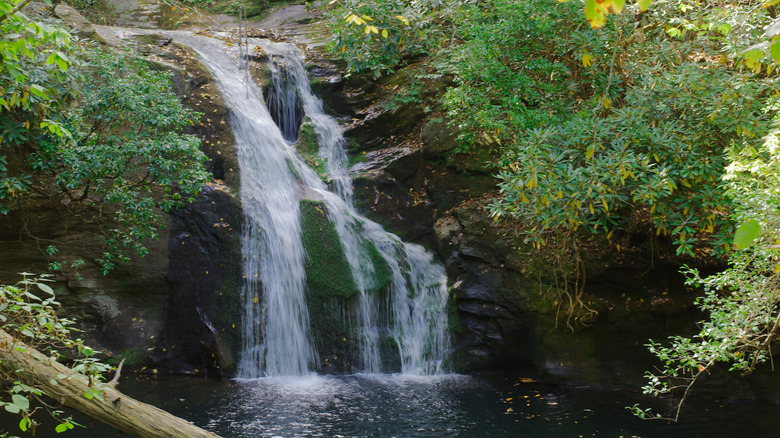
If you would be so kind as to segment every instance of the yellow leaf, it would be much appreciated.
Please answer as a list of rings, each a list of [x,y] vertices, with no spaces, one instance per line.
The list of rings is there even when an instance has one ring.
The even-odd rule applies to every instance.
[[[596,145],[592,145],[588,147],[586,151],[586,160],[588,160],[594,155],[596,147],[594,146]]]
[[[604,96],[603,104],[606,109],[609,109],[611,105],[611,102],[609,98],[605,97]]]
[[[557,193],[557,199],[561,199],[563,197],[563,193],[562,190],[559,190]]]
[[[385,29],[383,29],[381,33],[382,37],[384,38],[388,38],[389,34],[387,30]]]
[[[408,19],[400,15],[398,15],[394,17],[398,19],[398,20],[402,22],[406,25],[408,26],[410,23]]]
[[[590,204],[588,204],[589,208],[591,214],[595,214],[595,210],[592,204],[588,203]]]
[[[592,54],[588,52],[584,52],[581,57],[581,61],[584,67],[590,67],[592,64],[593,59],[593,55]]]

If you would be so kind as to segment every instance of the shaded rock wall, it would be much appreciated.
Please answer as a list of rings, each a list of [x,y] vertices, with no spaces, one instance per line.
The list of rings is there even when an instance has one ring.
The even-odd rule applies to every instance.
[[[208,72],[188,49],[171,44],[168,38],[151,36],[121,41],[133,45],[160,69],[171,72],[173,84],[187,106],[203,114],[201,121],[189,130],[203,140],[202,148],[209,158],[207,166],[216,179],[194,203],[163,217],[159,240],[145,242],[150,254],[119,266],[104,276],[95,260],[104,252],[100,217],[75,217],[64,206],[45,202],[30,203],[6,216],[0,216],[0,281],[14,284],[19,278],[18,272],[46,273],[50,263],[64,261],[63,268],[55,273],[53,287],[63,307],[61,314],[76,319],[86,343],[103,352],[113,360],[125,359],[127,369],[173,372],[222,374],[233,366],[238,344],[235,327],[239,324],[238,299],[241,282],[240,232],[242,219],[237,191],[238,173],[228,110],[224,107]],[[52,258],[43,250],[54,244],[60,252]],[[77,258],[86,262],[78,271],[69,266]]]

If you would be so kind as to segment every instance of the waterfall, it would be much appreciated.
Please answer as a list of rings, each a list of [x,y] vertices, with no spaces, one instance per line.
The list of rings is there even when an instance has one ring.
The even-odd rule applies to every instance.
[[[381,336],[389,336],[396,345],[402,373],[433,374],[442,372],[442,362],[450,343],[447,327],[447,285],[443,267],[422,247],[404,242],[357,212],[352,203],[353,194],[341,129],[335,120],[324,112],[322,102],[313,94],[297,46],[261,40],[258,44],[269,56],[272,75],[272,89],[265,104],[261,92],[219,41],[202,37],[185,37],[177,32],[177,40],[196,49],[203,63],[211,70],[231,112],[241,172],[241,194],[245,217],[243,236],[244,277],[243,349],[238,368],[239,377],[305,375],[320,362],[311,340],[306,295],[305,253],[301,239],[300,199],[311,198],[322,201],[337,233],[354,282],[360,293],[354,308],[350,309],[361,356],[359,370],[368,373],[384,372],[379,344]],[[319,145],[319,153],[335,193],[330,191],[317,173],[307,166],[288,141],[293,141],[301,121],[300,108],[314,126]],[[376,294],[376,270],[370,252],[372,246],[390,273],[389,292]]]

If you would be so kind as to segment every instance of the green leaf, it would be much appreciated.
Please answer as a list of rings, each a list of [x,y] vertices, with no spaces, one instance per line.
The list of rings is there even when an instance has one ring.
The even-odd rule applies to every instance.
[[[39,85],[33,83],[30,87],[30,92],[35,95],[43,99],[47,98],[44,88]]]
[[[65,431],[69,430],[68,423],[60,423],[55,427],[55,431],[58,433],[67,432]]]
[[[780,40],[778,40],[773,43],[770,47],[770,52],[771,56],[776,63],[780,63]]]
[[[759,48],[750,48],[742,53],[746,64],[750,69],[755,71],[760,68],[761,61],[765,55],[764,51]]]
[[[647,10],[652,2],[652,0],[637,0],[637,3],[639,7],[640,12],[643,12]]]
[[[43,283],[36,283],[37,286],[43,291],[51,295],[54,295],[54,293],[53,289],[49,286]]]
[[[592,28],[596,29],[602,27],[606,22],[606,8],[604,8],[603,4],[595,0],[586,0],[585,13],[586,18],[590,24]]]
[[[736,249],[743,249],[749,247],[759,234],[760,229],[760,225],[757,220],[751,219],[739,225],[734,236],[734,245]]]
[[[30,405],[29,400],[25,397],[19,394],[13,394],[12,397],[13,404],[17,406],[22,410],[26,411],[28,410]]]
[[[29,418],[25,417],[24,419],[23,417],[19,424],[19,428],[24,432],[26,432],[31,424],[31,420]]]

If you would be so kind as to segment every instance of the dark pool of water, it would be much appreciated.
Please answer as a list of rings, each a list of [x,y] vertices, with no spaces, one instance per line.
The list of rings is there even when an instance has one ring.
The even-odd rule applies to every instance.
[[[356,376],[271,379],[245,381],[215,381],[202,379],[126,380],[119,388],[142,401],[156,405],[227,438],[250,437],[637,437],[780,437],[780,407],[760,404],[693,400],[685,406],[680,423],[641,420],[632,416],[624,407],[640,401],[641,396],[635,393],[588,388],[558,387],[504,377],[445,376],[420,378],[393,375],[373,376]],[[54,434],[52,426],[39,428],[36,437],[115,437],[117,432],[96,423],[87,429],[77,429],[62,435]]]

